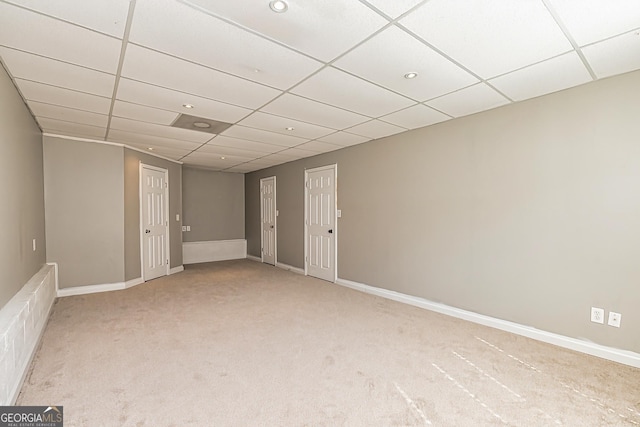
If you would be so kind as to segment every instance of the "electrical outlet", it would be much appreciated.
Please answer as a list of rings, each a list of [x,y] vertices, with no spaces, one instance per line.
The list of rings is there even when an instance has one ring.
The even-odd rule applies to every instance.
[[[609,326],[618,327],[619,329],[621,322],[621,314],[619,313],[613,312],[609,312],[608,323]]]
[[[601,308],[593,307],[591,309],[591,321],[595,323],[597,323],[604,324],[605,310]]]
[[[187,231],[187,226],[182,225],[184,226],[182,226],[182,231],[185,232]]]

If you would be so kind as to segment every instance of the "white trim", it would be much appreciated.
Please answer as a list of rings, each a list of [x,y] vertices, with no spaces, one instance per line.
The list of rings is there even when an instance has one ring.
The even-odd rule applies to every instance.
[[[251,255],[247,254],[246,258],[249,260],[255,261],[258,262],[262,262],[261,258]]]
[[[120,290],[126,289],[126,282],[117,282],[115,283],[101,284],[81,286],[58,289],[57,294],[58,297],[63,297],[81,295],[97,293]]]
[[[169,206],[170,202],[169,185],[169,173],[168,169],[146,164],[139,160],[139,214],[140,248],[140,254],[141,276],[144,282],[146,280],[144,272],[144,248],[143,203],[143,169],[146,169],[163,173],[165,182],[164,197],[165,195],[165,216],[166,220],[165,231],[165,252],[166,256],[165,275],[169,275],[170,273],[171,256],[170,251],[170,231]]]
[[[170,268],[169,273],[169,275],[171,275],[184,271],[184,266],[182,265],[176,267]]]
[[[182,162],[166,157],[128,145],[125,143],[121,143],[106,141],[102,141],[89,138],[77,137],[48,133],[43,133],[43,136],[53,137],[63,139],[75,141],[101,144],[122,147],[168,161],[179,164],[184,164]]]
[[[263,229],[264,225],[263,191],[263,181],[273,179],[273,186],[274,214],[274,265],[278,265],[277,256],[277,198],[276,194],[277,190],[276,183],[276,175],[263,178],[259,180],[260,190],[259,196],[260,198],[260,226],[261,248],[261,262],[265,263],[264,262],[264,231]]]
[[[247,243],[245,239],[234,239],[232,240],[202,241],[192,242],[183,242],[183,264],[190,264],[247,258]]]
[[[640,368],[640,354],[629,351],[606,346],[541,330],[516,323],[468,311],[409,295],[340,278],[335,282],[339,285],[370,294],[418,307],[475,323],[491,327],[562,347],[638,368]]]
[[[305,275],[305,273],[304,269],[298,268],[284,263],[278,262],[276,265],[276,267],[296,273],[301,275]]]
[[[332,169],[334,178],[334,261],[334,273],[333,282],[335,283],[338,279],[338,232],[337,209],[338,205],[337,196],[337,191],[338,187],[337,183],[338,167],[337,163],[308,169],[305,169],[304,182],[304,265],[303,273],[308,276],[308,194],[309,189],[308,185],[310,172],[315,172],[323,170]]]
[[[137,277],[139,278],[132,279],[125,282],[124,285],[125,289],[130,288],[137,285],[144,283],[144,279],[143,281],[142,277]]]

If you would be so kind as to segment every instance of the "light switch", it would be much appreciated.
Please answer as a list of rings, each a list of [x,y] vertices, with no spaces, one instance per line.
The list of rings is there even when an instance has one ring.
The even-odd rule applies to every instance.
[[[180,221],[180,215],[178,214],[176,214],[176,221]]]
[[[187,231],[187,226],[182,225],[184,226],[182,226],[182,231],[185,232]]]
[[[279,210],[276,210],[276,217],[279,216]]]
[[[190,226],[187,225],[186,228],[188,229],[185,231],[189,232],[190,230]]]
[[[32,243],[33,251],[36,251],[36,239],[33,239]]]
[[[337,210],[337,217],[340,218],[341,218],[342,212],[341,214],[341,210]]]

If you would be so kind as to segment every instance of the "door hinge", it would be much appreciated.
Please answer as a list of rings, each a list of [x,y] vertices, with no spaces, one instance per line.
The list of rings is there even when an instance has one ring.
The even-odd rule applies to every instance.
[[[305,183],[306,188],[310,188],[310,183],[311,182],[307,181]]]
[[[309,259],[308,256],[305,256],[305,260],[308,264]]]
[[[264,248],[261,248],[261,252],[264,253]]]
[[[165,189],[166,188],[168,188],[168,184],[166,181],[164,184]]]
[[[168,258],[166,261],[166,265],[169,265],[169,261]]]

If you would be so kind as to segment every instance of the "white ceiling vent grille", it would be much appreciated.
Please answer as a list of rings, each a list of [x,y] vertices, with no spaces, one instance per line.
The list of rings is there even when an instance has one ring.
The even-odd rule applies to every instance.
[[[185,114],[180,114],[176,120],[170,126],[180,128],[215,134],[219,134],[231,126],[231,123],[222,122],[206,118],[198,117]]]

